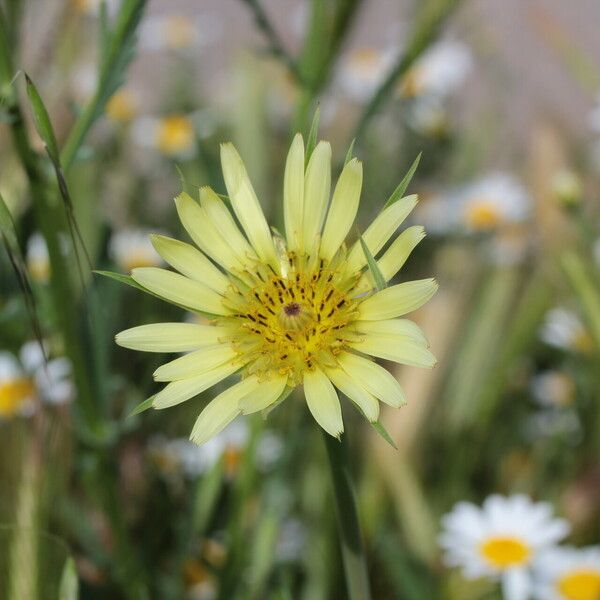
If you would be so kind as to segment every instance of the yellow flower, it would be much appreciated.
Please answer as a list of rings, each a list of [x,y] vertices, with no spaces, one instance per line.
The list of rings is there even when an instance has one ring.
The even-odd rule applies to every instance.
[[[224,201],[210,187],[201,188],[199,203],[183,192],[175,200],[180,220],[197,247],[159,235],[151,237],[158,254],[180,273],[157,268],[133,269],[132,278],[151,292],[186,309],[210,314],[210,324],[170,323],[143,325],[117,334],[116,343],[132,349],[154,352],[189,352],[155,370],[154,379],[168,384],[153,397],[152,407],[162,409],[184,402],[239,371],[242,379],[214,398],[199,415],[190,438],[199,445],[215,435],[238,415],[258,412],[275,404],[287,390],[303,384],[305,399],[316,421],[333,437],[343,432],[341,409],[335,387],[351,399],[371,422],[378,420],[379,400],[398,408],[406,399],[395,377],[364,354],[411,365],[431,367],[435,362],[421,329],[411,321],[400,317],[422,306],[438,289],[434,279],[405,282],[376,292],[360,242],[347,249],[344,242],[357,214],[362,183],[362,164],[354,158],[344,167],[330,199],[331,175],[331,149],[327,142],[318,143],[305,170],[305,151],[301,135],[294,137],[285,168],[283,192],[285,240],[271,233],[240,156],[231,144],[221,145],[221,158],[224,180],[233,211],[243,230],[242,234]],[[363,239],[373,256],[377,256],[416,204],[416,196],[408,196],[386,208],[365,231]],[[411,227],[398,236],[378,260],[380,272],[388,281],[396,274],[425,233],[421,227]]]
[[[189,118],[183,115],[171,115],[160,120],[156,132],[156,146],[164,155],[173,156],[186,155],[193,151],[195,144],[195,132],[193,124]]]

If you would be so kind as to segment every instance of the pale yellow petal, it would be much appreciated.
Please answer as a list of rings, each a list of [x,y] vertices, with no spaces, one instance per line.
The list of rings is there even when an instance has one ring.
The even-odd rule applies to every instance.
[[[182,274],[196,281],[204,283],[219,294],[223,294],[230,284],[228,278],[201,252],[194,247],[181,241],[164,236],[153,234],[151,238],[152,243],[157,252],[165,261]]]
[[[356,159],[352,159],[345,166],[340,176],[335,188],[323,233],[320,248],[320,255],[327,260],[331,260],[345,239],[355,219],[359,204],[363,178],[362,164]]]
[[[237,354],[229,344],[221,344],[219,345],[205,347],[180,357],[161,366],[153,372],[155,381],[165,382],[186,379],[198,376],[236,358]]]
[[[391,373],[373,361],[348,352],[342,352],[337,357],[340,365],[346,372],[350,376],[355,379],[368,391],[379,400],[393,407],[398,407],[406,403],[405,395],[400,385]]]
[[[201,187],[200,193],[201,204],[216,229],[224,239],[233,249],[237,256],[246,264],[256,260],[256,254],[248,242],[239,229],[227,207],[221,198],[209,187]]]
[[[413,226],[402,232],[390,246],[383,255],[377,262],[378,267],[386,282],[391,280],[403,266],[413,250],[425,236],[425,231],[423,227],[419,226]],[[358,295],[375,288],[375,283],[371,271],[368,269],[362,276],[357,285],[353,291]]]
[[[356,380],[351,377],[341,368],[329,368],[325,370],[327,376],[339,390],[355,403],[367,419],[371,422],[377,422],[379,415],[379,404],[376,398],[360,385]]]
[[[213,224],[202,207],[186,193],[182,193],[174,199],[175,201],[179,217],[184,227],[196,245],[208,256],[231,272],[243,270],[244,265],[233,249],[224,239]]]
[[[260,259],[279,270],[279,263],[272,236],[263,212],[249,178],[242,160],[233,145],[229,143],[221,145],[221,163],[226,187],[235,213],[242,227]]]
[[[386,288],[376,293],[359,304],[359,320],[377,320],[390,319],[401,316],[417,309],[430,299],[438,289],[438,285],[434,279],[424,279],[399,284]]]
[[[234,418],[240,414],[239,402],[243,397],[257,388],[260,384],[255,377],[248,377],[224,391],[212,400],[204,409],[200,414],[195,423],[189,439],[200,446],[212,437],[224,429]]]
[[[154,267],[141,267],[133,270],[131,275],[134,280],[145,288],[166,300],[190,309],[217,315],[225,315],[229,313],[222,301],[223,297],[207,286],[177,273]]]
[[[329,143],[321,141],[316,146],[311,156],[306,170],[304,192],[303,235],[303,249],[306,251],[311,249],[317,237],[321,232],[326,213],[329,200],[331,183],[331,148]]]
[[[382,211],[375,219],[363,234],[363,239],[374,258],[392,236],[397,229],[410,213],[416,205],[418,200],[416,195],[412,195],[401,199]],[[361,269],[367,264],[363,249],[359,240],[352,247],[348,256],[347,269],[348,273],[353,273]]]
[[[288,380],[288,376],[272,376],[269,380],[261,382],[258,387],[240,400],[239,407],[243,414],[251,414],[266,409],[276,401],[280,397],[284,390]]]
[[[386,319],[379,321],[356,321],[354,325],[358,333],[366,334],[373,334],[393,336],[403,336],[426,347],[428,346],[427,338],[419,326],[409,319]]]
[[[285,167],[283,195],[285,229],[288,249],[296,251],[303,246],[302,242],[303,222],[304,187],[305,172],[304,167],[304,147],[302,135],[296,134],[289,151]]]
[[[240,364],[227,363],[215,368],[199,376],[170,383],[155,395],[152,406],[156,409],[164,409],[179,404],[192,398],[206,390],[232,374],[240,368]]]
[[[434,366],[437,361],[431,352],[421,344],[416,343],[410,339],[401,337],[395,338],[393,336],[372,334],[364,337],[362,341],[358,342],[350,342],[349,346],[363,353],[404,364],[414,366],[430,368]]]
[[[334,437],[338,437],[344,430],[342,418],[341,408],[337,394],[333,385],[327,376],[320,369],[316,368],[312,371],[306,372],[303,379],[305,396],[310,411],[317,422],[325,431]]]
[[[157,323],[139,326],[122,331],[115,336],[116,343],[123,347],[135,350],[151,352],[184,352],[193,350],[206,346],[216,344],[230,333],[230,330],[216,326],[187,323]]]

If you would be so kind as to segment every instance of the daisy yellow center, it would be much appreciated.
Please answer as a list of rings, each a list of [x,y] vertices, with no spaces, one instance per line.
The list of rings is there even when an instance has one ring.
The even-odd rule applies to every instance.
[[[360,74],[370,75],[372,70],[373,69],[378,67],[380,60],[380,55],[375,49],[365,48],[356,51],[352,56],[350,64]]]
[[[480,550],[485,559],[495,567],[502,569],[523,564],[529,559],[531,552],[529,547],[520,539],[511,537],[495,537],[489,539],[482,543]]]
[[[500,224],[501,220],[501,216],[497,208],[492,202],[485,200],[479,200],[471,203],[467,208],[465,217],[468,225],[475,230],[484,231],[492,229]]]
[[[194,144],[194,129],[192,123],[187,117],[180,115],[174,115],[163,119],[159,126],[156,143],[159,150],[165,154],[170,155],[177,154],[187,150]]]
[[[582,570],[573,571],[560,578],[557,583],[557,587],[562,596],[567,600],[596,600],[600,599],[600,573],[592,570],[580,569]]]
[[[126,123],[132,120],[136,113],[136,104],[134,94],[129,90],[119,90],[108,100],[105,111],[108,117],[115,122]]]
[[[47,259],[36,258],[34,259],[28,259],[27,263],[27,267],[30,274],[33,279],[40,282],[44,282],[49,279],[50,271],[50,265]]]
[[[402,95],[409,98],[415,97],[421,94],[423,90],[423,85],[421,69],[417,67],[414,67],[408,71],[401,83],[400,87]]]
[[[294,272],[287,277],[271,276],[244,293],[236,292],[236,297],[229,299],[236,303],[239,315],[236,319],[239,327],[233,344],[242,355],[254,354],[256,359],[252,364],[251,371],[268,378],[270,373],[287,374],[294,384],[301,383],[304,372],[309,371],[320,365],[330,366],[335,365],[335,355],[340,352],[351,333],[347,326],[356,318],[356,303],[337,284],[338,274],[334,271],[324,267],[312,273]]]
[[[175,15],[168,18],[166,22],[164,31],[165,41],[170,47],[179,49],[188,47],[192,45],[194,41],[196,33],[195,27],[192,21],[184,16]]]
[[[33,387],[30,381],[25,378],[19,378],[0,383],[0,417],[6,417],[14,415],[26,400],[31,397],[33,391]]]
[[[594,344],[593,340],[591,336],[588,332],[581,328],[573,337],[573,347],[580,352],[585,353],[583,354],[589,353],[593,350]]]

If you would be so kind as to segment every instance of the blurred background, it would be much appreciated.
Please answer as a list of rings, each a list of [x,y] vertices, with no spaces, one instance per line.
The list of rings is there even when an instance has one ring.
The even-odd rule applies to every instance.
[[[194,418],[215,390],[166,412],[152,411],[126,418],[135,406],[158,390],[151,374],[165,356],[139,354],[116,347],[114,333],[141,323],[198,318],[115,281],[92,274],[92,269],[127,273],[136,266],[161,265],[147,237],[151,231],[185,239],[171,200],[182,188],[208,184],[224,192],[218,157],[220,141],[235,142],[270,221],[280,228],[283,166],[293,132],[307,133],[318,105],[320,114],[319,136],[332,142],[336,178],[351,143],[366,172],[358,225],[364,230],[420,153],[420,164],[408,190],[421,198],[409,222],[424,225],[428,233],[396,280],[437,277],[441,291],[416,315],[439,361],[433,371],[389,365],[407,392],[408,406],[382,410],[381,421],[398,448],[392,447],[354,413],[344,411],[374,599],[501,599],[496,581],[466,579],[444,566],[436,540],[442,515],[463,499],[479,503],[492,493],[522,493],[547,502],[572,525],[569,543],[582,546],[600,542],[600,230],[598,226],[600,179],[600,5],[594,0],[567,3],[556,0],[207,0],[200,2],[165,0],[3,0],[0,4],[0,226],[4,248],[0,257],[0,597],[11,600],[55,599],[79,581],[81,599],[345,599],[329,472],[319,433],[298,394],[269,416],[241,419],[200,449],[186,440]],[[61,157],[54,156],[41,104],[46,108]]]

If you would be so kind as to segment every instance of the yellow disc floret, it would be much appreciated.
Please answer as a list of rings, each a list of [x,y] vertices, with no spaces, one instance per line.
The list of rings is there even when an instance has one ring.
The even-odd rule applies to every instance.
[[[292,254],[290,261],[292,267],[286,275],[267,274],[261,273],[256,275],[256,284],[243,292],[236,288],[226,299],[227,303],[236,307],[238,317],[226,319],[237,323],[238,329],[233,344],[240,354],[247,356],[252,353],[255,358],[248,367],[248,372],[267,378],[270,372],[289,376],[294,384],[300,383],[304,372],[320,365],[335,365],[335,355],[339,353],[346,342],[357,338],[349,326],[356,318],[356,303],[347,294],[352,283],[338,272],[321,263],[312,270],[307,270]]]

